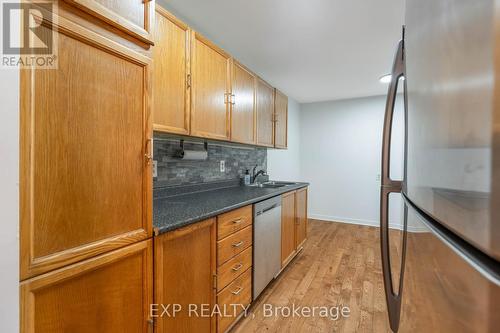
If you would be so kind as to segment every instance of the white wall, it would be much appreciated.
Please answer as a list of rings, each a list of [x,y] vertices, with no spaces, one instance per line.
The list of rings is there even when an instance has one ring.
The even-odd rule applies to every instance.
[[[0,195],[0,220],[1,224],[0,237],[0,332],[19,332],[19,313],[19,273],[18,269],[19,265],[18,215],[19,203],[18,199],[19,195],[18,182],[19,176],[18,172],[19,150],[19,70],[12,70],[0,69],[0,101],[1,105],[0,116],[0,154],[1,158],[0,169],[0,182],[1,186]]]
[[[301,163],[300,167],[301,179],[311,183],[309,193],[309,214],[311,218],[379,226],[379,209],[382,133],[385,105],[385,96],[306,104],[301,104],[300,119],[300,143]],[[404,122],[401,102],[396,107],[393,131],[392,167],[394,179],[401,179],[402,174]],[[394,226],[401,222],[401,198],[396,196],[391,202],[390,221]]]
[[[267,170],[271,180],[284,180],[297,181],[301,180],[300,165],[301,158],[300,151],[301,146],[300,129],[300,105],[295,101],[289,97],[288,104],[288,149],[284,150],[280,149],[268,149],[268,155]]]

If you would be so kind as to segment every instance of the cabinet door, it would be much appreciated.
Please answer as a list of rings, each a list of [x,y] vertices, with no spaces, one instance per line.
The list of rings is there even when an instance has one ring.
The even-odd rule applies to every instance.
[[[64,19],[59,16],[57,35],[59,41],[58,70],[31,69],[21,70],[21,108],[20,179],[21,205],[20,214],[21,280],[139,241],[151,236],[152,185],[150,155],[151,146],[150,101],[150,60],[145,57]],[[52,27],[48,21],[41,26],[45,33],[51,33]]]
[[[202,314],[201,308],[202,304],[209,305],[211,310],[215,303],[216,245],[216,227],[214,218],[196,224],[161,235],[155,239],[155,304],[181,304],[181,310],[173,317],[164,316],[157,318],[156,332],[215,332],[216,317],[189,315],[189,305],[197,306],[197,313]]]
[[[249,144],[255,144],[255,134],[256,110],[255,103],[256,81],[255,75],[235,61],[233,64],[232,91],[233,94],[231,102],[231,141]]]
[[[295,191],[286,193],[282,197],[282,217],[281,240],[281,253],[282,267],[286,266],[291,259],[295,253],[296,246],[295,245],[295,227],[296,223],[295,202]]]
[[[257,130],[256,128],[257,144],[260,145],[270,147],[274,147],[274,88],[259,78],[257,81],[256,108],[257,118]]]
[[[153,49],[154,70],[153,73],[153,91],[154,95],[153,114],[154,130],[178,134],[189,134],[189,106],[190,100],[189,89],[189,51],[190,31],[187,25],[179,21],[164,9],[157,5],[155,22],[154,37],[155,45]]]
[[[297,249],[301,248],[307,236],[307,188],[304,188],[296,191],[296,237],[295,243]]]
[[[275,148],[287,148],[287,132],[288,110],[288,97],[276,89],[275,100]]]
[[[191,135],[215,139],[229,140],[230,136],[230,105],[229,101],[230,95],[231,57],[230,56],[194,31],[192,35],[191,64],[192,75],[191,98]]]
[[[152,243],[150,239],[126,247],[43,275],[23,282],[20,286],[21,308],[21,332],[30,333],[45,333],[70,332],[75,333],[98,332],[147,332],[149,324],[149,308],[152,301]]]
[[[154,20],[154,0],[145,0],[141,1],[135,0],[122,0],[118,1],[114,0],[63,0],[66,2],[94,16],[108,24],[145,43],[149,44],[153,44],[151,31],[152,23]]]

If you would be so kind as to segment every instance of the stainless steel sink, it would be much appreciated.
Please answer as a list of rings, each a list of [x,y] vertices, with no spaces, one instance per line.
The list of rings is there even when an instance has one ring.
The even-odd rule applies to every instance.
[[[279,185],[286,186],[298,184],[295,182],[278,181],[270,181],[265,183],[266,184]]]
[[[248,186],[250,186],[254,187],[269,188],[277,188],[298,184],[293,182],[275,181],[267,181],[269,182],[259,183],[255,183]]]

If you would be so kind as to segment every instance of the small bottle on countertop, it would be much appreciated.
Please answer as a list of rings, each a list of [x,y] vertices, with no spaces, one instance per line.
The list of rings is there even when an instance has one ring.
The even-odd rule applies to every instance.
[[[250,176],[249,171],[247,168],[244,175],[244,185],[250,185]]]

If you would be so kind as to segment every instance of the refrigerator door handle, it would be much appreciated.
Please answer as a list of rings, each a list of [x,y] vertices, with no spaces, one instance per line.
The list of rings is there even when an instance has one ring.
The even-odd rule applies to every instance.
[[[388,92],[385,113],[383,131],[382,158],[381,190],[380,199],[380,229],[381,251],[384,286],[389,316],[390,326],[393,331],[397,332],[399,326],[401,307],[401,299],[403,287],[403,281],[404,265],[406,253],[406,231],[407,209],[405,205],[404,213],[404,230],[402,252],[402,259],[399,286],[397,293],[393,289],[390,257],[389,224],[388,218],[389,210],[389,197],[391,193],[402,193],[402,181],[398,181],[390,179],[390,153],[392,125],[398,84],[399,79],[404,76],[404,43],[402,39],[398,45],[391,74],[391,81]]]

